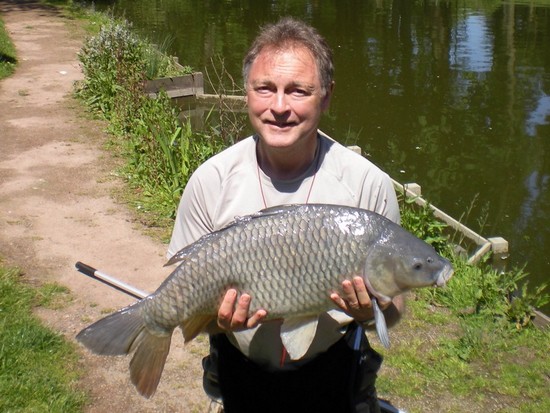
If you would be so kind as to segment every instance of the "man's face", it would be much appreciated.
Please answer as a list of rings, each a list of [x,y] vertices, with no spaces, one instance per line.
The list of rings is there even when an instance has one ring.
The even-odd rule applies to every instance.
[[[272,48],[265,49],[259,54],[250,67],[247,84],[247,97],[249,117],[253,128],[260,136],[262,140],[268,147],[277,148],[287,148],[302,140],[315,139],[321,114],[328,106],[331,90],[323,94],[317,66],[310,52],[306,48],[298,46],[281,51],[276,51]]]

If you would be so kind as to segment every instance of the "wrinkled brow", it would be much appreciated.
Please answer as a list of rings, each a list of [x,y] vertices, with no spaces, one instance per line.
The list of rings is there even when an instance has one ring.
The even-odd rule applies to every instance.
[[[312,93],[316,91],[315,85],[305,82],[296,81],[292,81],[285,85],[285,89],[302,89]],[[267,86],[271,87],[275,86],[274,82],[266,78],[267,79],[257,79],[251,82],[252,87]]]

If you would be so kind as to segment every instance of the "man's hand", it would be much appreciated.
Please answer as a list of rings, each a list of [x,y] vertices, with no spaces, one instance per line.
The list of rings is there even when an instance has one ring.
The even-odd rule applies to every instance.
[[[353,278],[353,280],[344,280],[342,284],[343,295],[342,297],[337,293],[332,293],[331,298],[336,305],[350,316],[354,318],[356,321],[361,322],[370,320],[374,317],[371,300],[364,282],[362,278],[358,276]],[[384,303],[378,303],[382,310],[386,309],[391,303],[391,301]]]
[[[257,311],[252,316],[248,317],[250,307],[251,297],[247,294],[242,294],[239,298],[236,289],[229,289],[226,293],[218,311],[217,325],[223,330],[228,331],[238,331],[256,327],[266,316],[267,314],[266,310],[261,309]]]

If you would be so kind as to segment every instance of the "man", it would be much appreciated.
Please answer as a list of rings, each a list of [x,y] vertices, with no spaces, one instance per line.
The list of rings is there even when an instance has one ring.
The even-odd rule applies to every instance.
[[[253,43],[243,62],[243,73],[250,121],[256,133],[208,160],[193,174],[182,196],[168,252],[170,256],[205,234],[220,229],[239,216],[277,205],[296,203],[327,203],[354,206],[373,210],[399,223],[399,210],[392,184],[388,176],[367,160],[321,134],[317,129],[321,115],[328,108],[334,85],[332,52],[322,37],[310,26],[291,18],[285,18],[275,24],[265,27]],[[362,279],[358,277],[343,282],[343,296],[333,293],[331,297],[338,309],[321,315],[315,340],[302,360],[290,361],[279,337],[280,322],[274,321],[261,323],[269,307],[249,315],[250,296],[231,288],[226,294],[218,311],[218,326],[225,334],[211,335],[211,355],[205,359],[205,389],[211,397],[221,397],[226,412],[379,412],[373,381],[382,359],[368,344],[362,329],[373,317],[371,301]],[[398,298],[383,308],[389,325],[396,323],[403,306],[402,300]]]

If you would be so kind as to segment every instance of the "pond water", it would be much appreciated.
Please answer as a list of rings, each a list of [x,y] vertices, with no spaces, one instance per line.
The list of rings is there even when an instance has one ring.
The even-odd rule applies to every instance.
[[[226,69],[239,84],[241,59],[262,23],[272,22],[285,15],[299,17],[315,26],[334,49],[336,89],[329,113],[323,119],[321,128],[343,144],[358,144],[371,160],[400,182],[415,182],[421,185],[423,196],[433,204],[486,237],[500,236],[509,241],[508,268],[526,265],[531,286],[550,280],[550,0],[521,1],[444,1],[328,0],[324,1],[198,0],[137,0],[101,1],[95,3],[102,10],[110,6],[116,15],[124,15],[138,31],[156,41],[172,40],[169,52],[199,71],[212,70],[212,63],[222,57]]]

